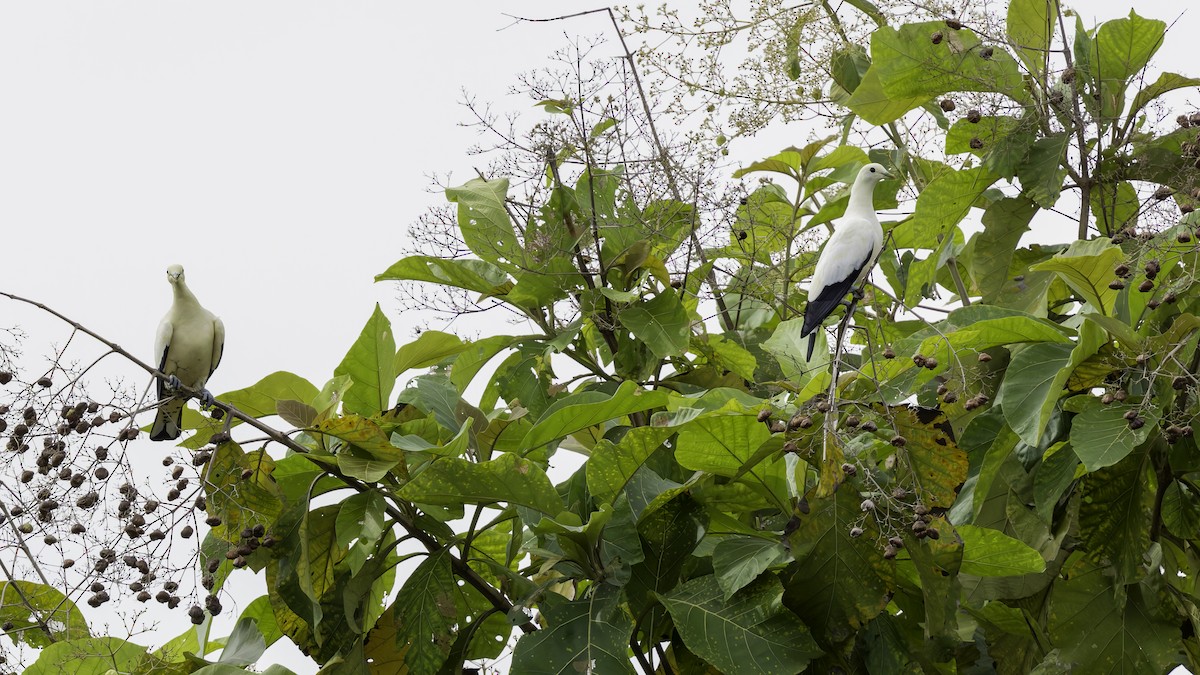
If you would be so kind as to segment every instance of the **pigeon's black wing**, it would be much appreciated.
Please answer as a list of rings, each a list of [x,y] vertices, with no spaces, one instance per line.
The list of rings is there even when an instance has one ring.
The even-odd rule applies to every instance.
[[[858,280],[864,269],[870,260],[869,256],[864,259],[844,278],[825,286],[815,297],[810,296],[806,305],[801,336],[810,336],[806,358],[810,359],[815,345],[815,335],[812,334],[843,300]]]

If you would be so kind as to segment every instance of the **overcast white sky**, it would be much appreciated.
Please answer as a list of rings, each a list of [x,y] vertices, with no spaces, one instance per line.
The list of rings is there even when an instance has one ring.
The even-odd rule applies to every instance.
[[[6,2],[0,9],[0,289],[40,299],[148,358],[156,324],[170,302],[164,271],[171,262],[184,264],[193,291],[225,321],[228,336],[225,360],[209,386],[215,393],[244,386],[277,369],[293,370],[320,385],[329,376],[378,300],[390,312],[399,341],[410,335],[390,285],[374,285],[373,276],[399,258],[406,226],[440,196],[427,193],[427,173],[451,171],[464,182],[478,161],[465,154],[475,134],[456,125],[467,117],[459,105],[463,88],[503,109],[528,110],[528,100],[505,96],[518,73],[543,64],[545,55],[563,44],[562,32],[592,35],[611,29],[601,15],[564,24],[513,25],[502,13],[544,17],[594,7],[586,3],[521,0],[490,2],[303,1],[209,2],[147,1]],[[1197,75],[1190,37],[1200,32],[1200,15],[1185,12],[1158,57],[1164,68]],[[743,153],[749,159],[807,139],[808,130],[788,130]],[[1128,3],[1078,2],[1088,23],[1127,14]],[[1182,12],[1178,1],[1148,0],[1137,4],[1140,14],[1170,21]],[[17,320],[10,304],[0,305],[0,325]]]

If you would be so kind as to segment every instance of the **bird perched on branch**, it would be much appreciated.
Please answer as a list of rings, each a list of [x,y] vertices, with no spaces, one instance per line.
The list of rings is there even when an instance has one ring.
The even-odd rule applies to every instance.
[[[182,265],[171,265],[167,270],[167,276],[173,292],[173,304],[160,323],[157,331],[155,351],[158,369],[168,376],[168,381],[158,380],[157,391],[160,404],[151,431],[152,441],[172,440],[180,437],[184,399],[173,391],[182,386],[198,391],[202,405],[211,406],[214,397],[203,387],[222,359],[224,340],[224,327],[221,320],[201,305],[186,284]]]
[[[834,231],[820,254],[810,283],[801,336],[808,336],[807,359],[811,360],[816,340],[815,332],[858,283],[865,279],[874,260],[882,248],[883,232],[873,205],[874,186],[889,175],[881,164],[871,163],[862,167],[850,189],[849,203],[844,215],[835,223]]]

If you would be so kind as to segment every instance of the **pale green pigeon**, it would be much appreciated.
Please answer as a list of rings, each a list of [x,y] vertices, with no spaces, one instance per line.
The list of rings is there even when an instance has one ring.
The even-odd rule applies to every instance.
[[[211,405],[213,396],[203,387],[222,358],[225,331],[221,320],[201,305],[185,283],[184,271],[181,265],[171,265],[167,270],[167,277],[173,291],[173,304],[158,326],[155,351],[158,369],[170,378],[171,382],[157,381],[157,391],[160,403],[151,432],[152,441],[172,440],[180,437],[184,398],[172,394],[172,390],[181,385],[199,391],[202,404]]]

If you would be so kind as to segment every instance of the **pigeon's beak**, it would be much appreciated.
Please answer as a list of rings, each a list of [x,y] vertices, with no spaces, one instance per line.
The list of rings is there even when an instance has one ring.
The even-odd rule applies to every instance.
[[[882,172],[882,179],[890,179],[894,177],[894,175],[885,169]]]

